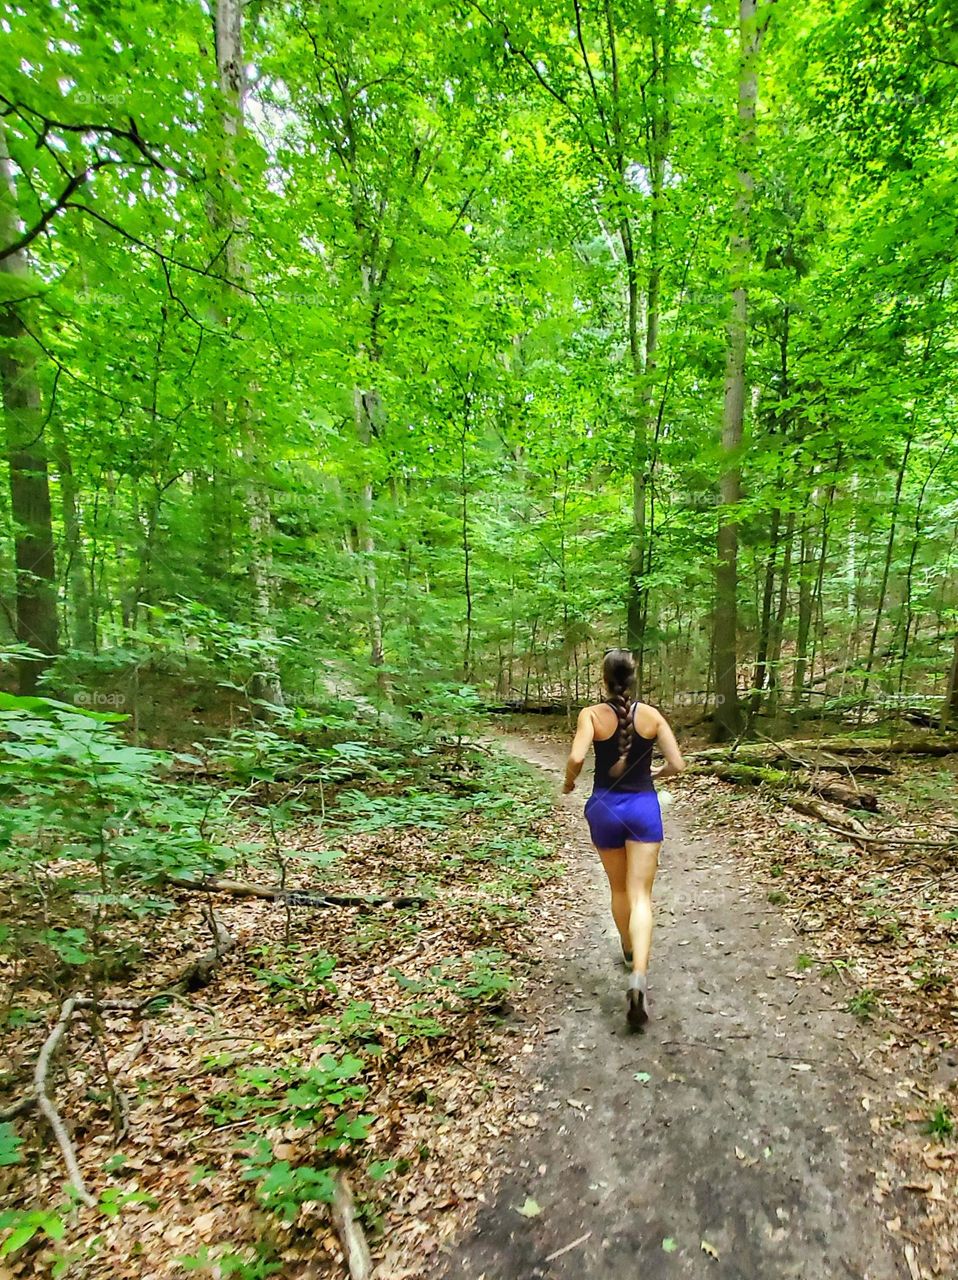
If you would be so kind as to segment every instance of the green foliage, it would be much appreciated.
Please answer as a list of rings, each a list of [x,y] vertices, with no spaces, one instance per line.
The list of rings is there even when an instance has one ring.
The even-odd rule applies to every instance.
[[[925,1132],[943,1142],[949,1139],[955,1131],[956,1125],[955,1120],[950,1111],[944,1104],[938,1104],[934,1109],[925,1125]]]
[[[372,1046],[380,1045],[385,1037],[393,1038],[400,1049],[414,1039],[443,1037],[447,1031],[435,1017],[435,1006],[429,1001],[412,1002],[401,1009],[379,1012],[370,1001],[350,1000],[338,1017],[321,1019],[321,1023],[332,1035],[346,1043],[362,1044],[367,1050]]]
[[[292,1222],[296,1217],[302,1204],[308,1201],[330,1204],[333,1199],[335,1188],[335,1166],[292,1166],[289,1161],[275,1159],[270,1143],[261,1139],[256,1145],[253,1154],[244,1161],[243,1179],[257,1183],[257,1197],[264,1207],[276,1213],[286,1222]]]
[[[363,1060],[347,1054],[338,1059],[331,1054],[324,1054],[315,1066],[308,1067],[293,1063],[283,1067],[242,1067],[235,1073],[240,1092],[226,1091],[213,1095],[205,1110],[218,1125],[267,1113],[281,1117],[283,1122],[306,1128],[321,1122],[328,1110],[352,1101],[361,1101],[367,1094],[366,1085],[354,1082],[363,1072]]]
[[[0,1232],[6,1233],[0,1246],[0,1257],[6,1257],[19,1251],[39,1234],[52,1241],[62,1240],[66,1232],[65,1210],[28,1210],[14,1209],[0,1212]]]
[[[276,993],[289,1007],[303,1009],[315,1008],[319,997],[323,991],[335,992],[335,985],[329,980],[336,967],[336,958],[326,953],[311,952],[301,956],[299,947],[291,944],[284,957],[275,959],[269,968],[254,968],[253,973],[272,992]],[[264,947],[257,950],[270,958],[274,948]]]
[[[847,1009],[861,1021],[866,1022],[872,1020],[878,1012],[880,1005],[878,993],[874,990],[869,988],[864,988],[850,996],[847,1002]]]
[[[209,837],[210,804],[168,784],[169,755],[129,745],[120,736],[112,716],[66,707],[50,699],[8,699],[0,715],[0,778],[7,800],[0,828],[0,876],[8,879],[21,905],[20,920],[8,929],[0,947],[15,954],[32,955],[43,969],[84,968],[95,962],[108,968],[126,963],[136,947],[122,939],[112,940],[103,925],[112,918],[163,915],[172,904],[149,891],[170,875],[201,874],[222,868],[229,854]],[[33,910],[40,905],[37,876],[54,863],[58,871],[43,895],[43,916],[63,912],[64,924],[33,925]]]
[[[265,1280],[269,1276],[282,1273],[283,1263],[277,1260],[270,1246],[260,1243],[255,1248],[239,1253],[225,1246],[210,1247],[205,1245],[194,1255],[181,1256],[176,1260],[184,1271],[208,1274],[216,1280]]]
[[[434,792],[411,788],[401,795],[370,795],[363,791],[351,789],[340,792],[332,816],[334,822],[341,823],[349,830],[371,832],[392,828],[415,827],[438,831],[444,830],[470,807],[470,802]]]
[[[8,1121],[0,1122],[0,1167],[22,1163],[23,1159],[20,1149],[22,1145],[22,1140]]]

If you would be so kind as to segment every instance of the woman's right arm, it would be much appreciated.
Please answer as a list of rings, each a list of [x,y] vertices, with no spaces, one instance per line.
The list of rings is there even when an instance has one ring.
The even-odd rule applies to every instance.
[[[673,776],[685,771],[686,765],[673,732],[665,717],[660,714],[660,719],[657,732],[657,744],[665,759],[665,763],[652,771],[651,777],[656,780]]]

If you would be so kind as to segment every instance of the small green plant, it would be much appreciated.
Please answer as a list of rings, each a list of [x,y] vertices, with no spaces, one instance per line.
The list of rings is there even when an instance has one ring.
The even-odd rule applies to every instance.
[[[262,1138],[256,1142],[253,1153],[244,1161],[243,1180],[257,1182],[257,1197],[264,1207],[278,1214],[288,1224],[295,1219],[302,1204],[307,1201],[332,1203],[335,1187],[335,1166],[293,1166],[289,1161],[276,1159],[271,1144]]]
[[[938,1104],[931,1114],[924,1127],[924,1131],[942,1142],[951,1137],[955,1130],[956,1123],[948,1108],[942,1104]]]
[[[451,990],[462,999],[486,1005],[501,1004],[503,996],[513,987],[514,979],[502,966],[505,960],[503,953],[493,950],[483,950],[475,953],[469,960],[470,967],[468,974],[461,978],[439,978],[439,984]]]
[[[869,988],[864,988],[851,996],[847,1002],[847,1010],[863,1022],[870,1021],[879,1010],[879,1000],[877,992]]]
[[[909,971],[912,975],[916,989],[930,993],[945,991],[951,986],[951,980],[947,972],[937,967],[931,959],[925,958],[918,958],[909,967]]]
[[[785,873],[785,869],[783,865],[775,862],[770,868],[770,875],[774,878],[781,878]]]
[[[229,1277],[235,1280],[263,1280],[282,1271],[283,1264],[276,1260],[272,1250],[261,1243],[244,1255],[229,1249],[222,1252],[205,1245],[195,1254],[180,1257],[176,1259],[184,1271],[208,1273],[217,1280],[225,1280]]]
[[[65,1210],[28,1210],[12,1209],[0,1213],[0,1232],[7,1232],[0,1249],[0,1257],[7,1257],[18,1251],[31,1241],[38,1233],[45,1236],[52,1241],[60,1241],[66,1232]]]
[[[767,899],[770,904],[778,906],[783,905],[788,901],[788,896],[786,892],[776,890],[768,892]]]
[[[805,953],[799,953],[796,959],[796,970],[800,972],[806,971],[812,968],[814,964],[814,958]]]
[[[333,822],[345,824],[351,831],[374,832],[387,828],[419,827],[429,830],[442,831],[455,822],[471,802],[464,799],[409,787],[400,795],[371,795],[364,791],[352,789],[340,792],[332,816]]]
[[[901,923],[895,912],[886,907],[876,904],[866,908],[865,914],[869,921],[868,929],[872,937],[879,941],[897,941],[901,936]]]
[[[351,1001],[337,1019],[325,1019],[320,1022],[337,1038],[351,1043],[361,1042],[368,1053],[371,1046],[381,1045],[384,1034],[395,1037],[396,1045],[401,1048],[414,1039],[442,1037],[447,1031],[434,1017],[432,1003],[426,999],[386,1013],[379,1013],[369,1001]]]
[[[254,1066],[238,1069],[236,1078],[242,1092],[224,1091],[215,1095],[205,1109],[218,1125],[267,1113],[300,1127],[306,1127],[324,1119],[329,1108],[364,1099],[368,1091],[365,1085],[356,1082],[364,1067],[362,1060],[347,1054],[339,1059],[325,1053],[314,1067],[292,1064],[278,1068]]]
[[[312,953],[306,957],[301,956],[299,947],[293,943],[287,950],[287,956],[276,960],[268,967],[253,969],[254,975],[272,991],[282,994],[283,1003],[289,1008],[308,1010],[315,1009],[324,991],[335,992],[335,986],[329,980],[338,963],[335,957],[325,952]],[[272,947],[259,948],[259,955],[272,956]]]
[[[0,1122],[0,1167],[22,1163],[23,1158],[20,1149],[22,1145],[22,1140],[9,1122]]]

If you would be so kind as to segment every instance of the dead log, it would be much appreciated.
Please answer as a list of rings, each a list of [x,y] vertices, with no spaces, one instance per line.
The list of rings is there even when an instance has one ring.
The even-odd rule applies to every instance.
[[[559,704],[553,703],[537,704],[525,703],[518,701],[509,701],[504,703],[495,705],[486,705],[481,709],[488,714],[516,714],[559,715],[564,716],[570,713],[570,707],[564,703]],[[578,714],[579,708],[574,706],[571,710]]]
[[[789,739],[774,743],[746,743],[737,748],[719,747],[707,748],[693,754],[699,758],[737,758],[741,754],[772,761],[782,756],[804,758],[806,753],[814,754],[824,752],[834,756],[872,756],[908,754],[942,756],[958,752],[958,735],[926,734],[907,734],[897,737],[887,736],[879,738],[839,736],[810,739]]]
[[[274,888],[249,882],[217,878],[200,881],[171,876],[167,878],[167,883],[174,887],[198,893],[219,893],[240,898],[250,898],[275,902],[281,904],[322,908],[338,906],[355,906],[368,907],[385,906],[404,907],[425,905],[429,899],[421,896],[400,895],[394,896],[377,896],[315,892],[304,890]]]
[[[712,747],[686,753],[686,759],[734,763],[759,768],[773,765],[794,770],[805,769],[840,773],[846,775],[887,776],[894,772],[894,766],[877,761],[861,758],[849,759],[818,749],[804,749],[799,753],[794,749],[798,744],[749,744],[736,747]]]
[[[781,796],[782,801],[795,811],[805,816],[812,817],[823,823],[831,829],[851,839],[864,834],[865,829],[861,823],[851,815],[829,808],[827,804],[809,797],[795,796]]]
[[[727,763],[692,764],[687,772],[693,775],[712,775],[726,781],[744,785],[765,786],[778,793],[787,793],[795,788],[795,775],[784,770],[770,767],[755,767],[735,762]],[[813,794],[847,809],[863,809],[873,812],[878,812],[878,799],[874,793],[863,792],[845,784],[829,780],[817,780],[813,778],[805,783],[806,789]]]

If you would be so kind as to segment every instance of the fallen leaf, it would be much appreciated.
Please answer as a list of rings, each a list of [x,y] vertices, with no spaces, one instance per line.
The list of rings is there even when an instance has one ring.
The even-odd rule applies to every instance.
[[[700,1249],[710,1257],[715,1260],[719,1260],[719,1254],[716,1248],[709,1242],[703,1239],[700,1243]]]
[[[531,1218],[538,1216],[541,1212],[541,1208],[533,1198],[527,1197],[523,1205],[518,1208],[517,1212],[524,1217]]]

